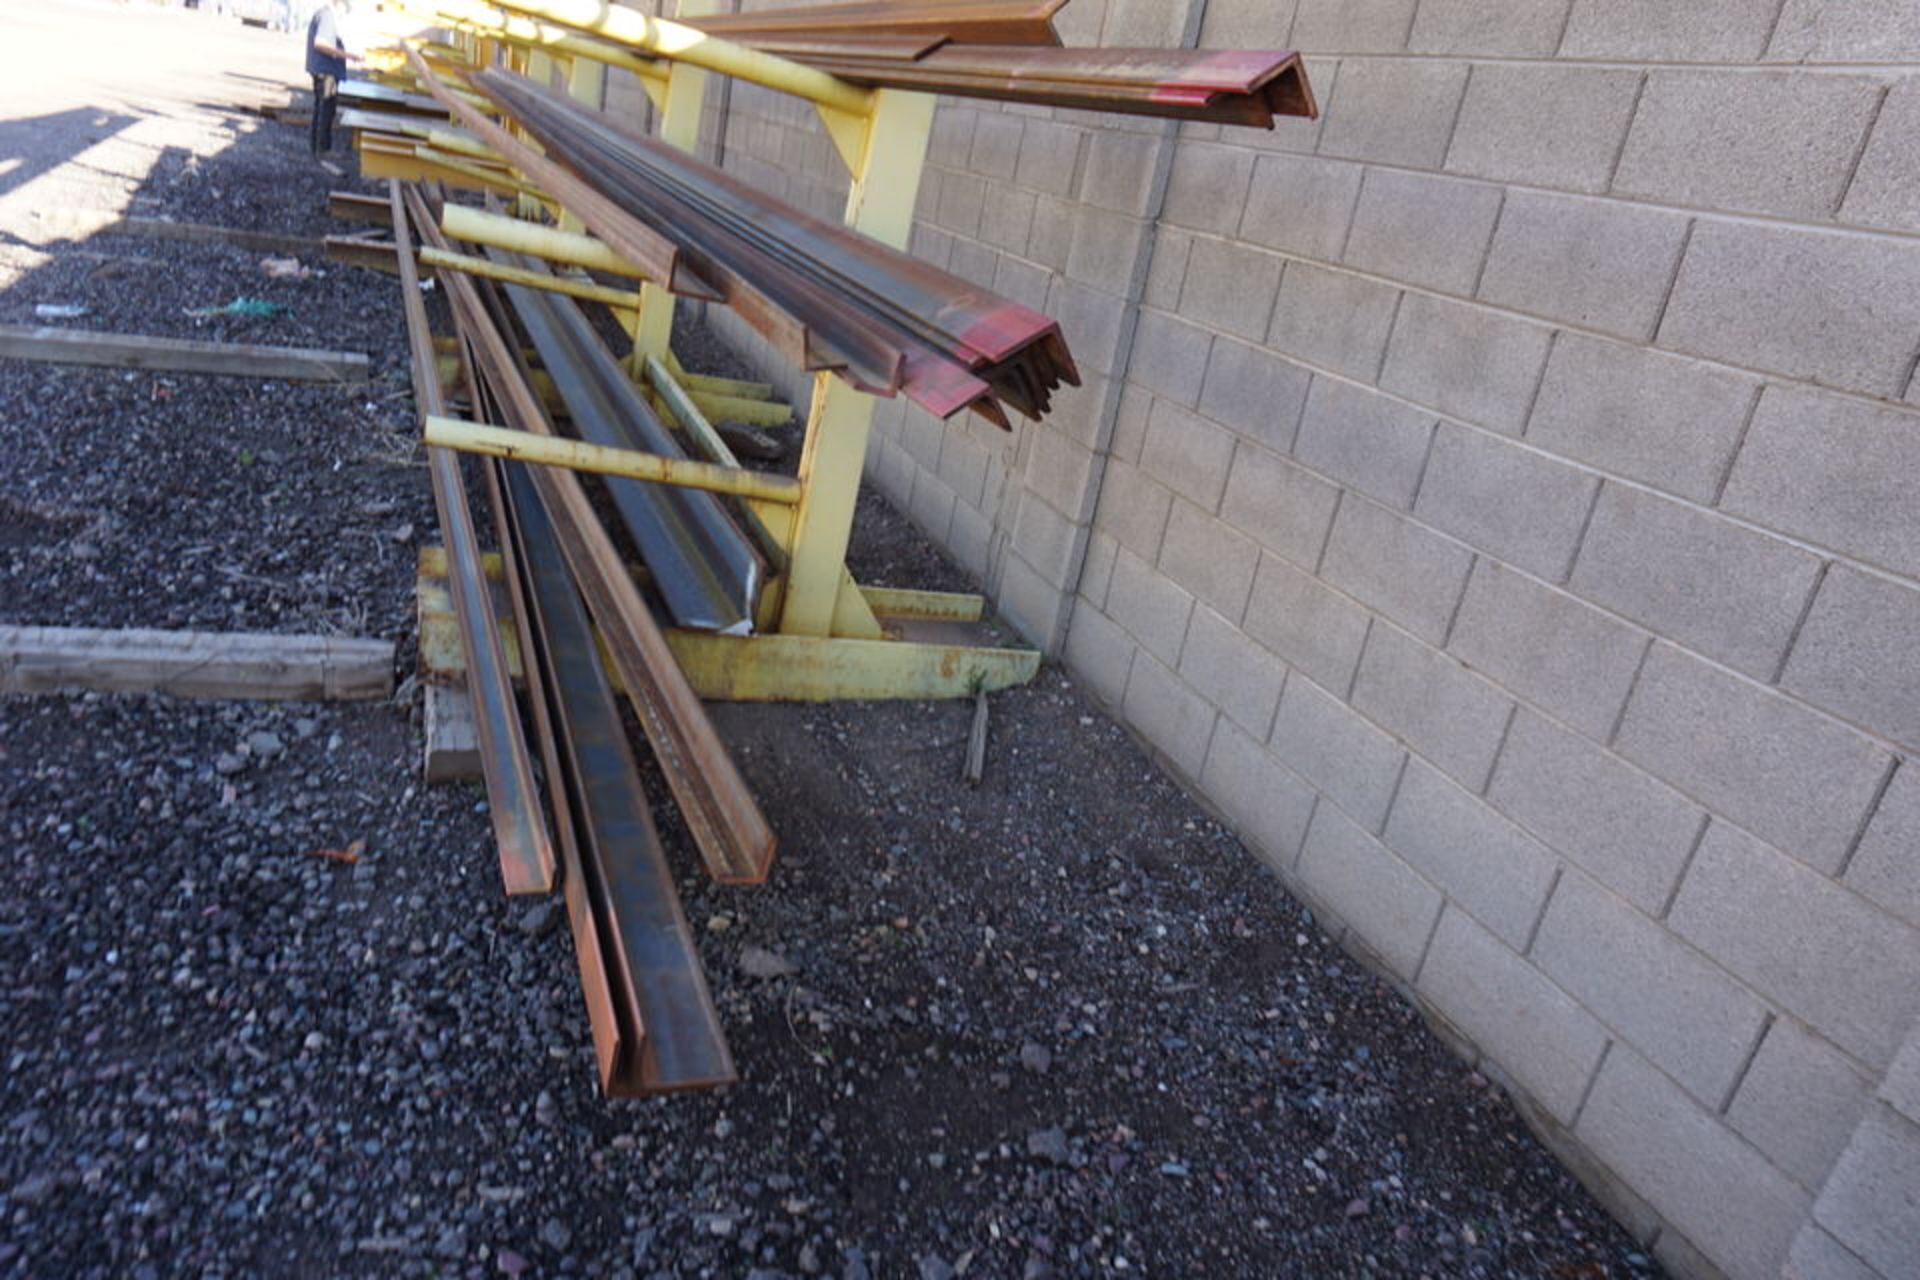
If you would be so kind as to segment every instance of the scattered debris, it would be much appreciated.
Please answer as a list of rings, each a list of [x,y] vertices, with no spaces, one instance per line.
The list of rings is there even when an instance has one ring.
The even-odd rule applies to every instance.
[[[366,846],[364,839],[355,839],[342,849],[321,848],[310,851],[312,856],[348,864],[355,864],[359,862]]]
[[[89,314],[89,308],[83,305],[73,304],[56,304],[44,303],[34,306],[34,312],[37,317],[45,319],[67,319],[83,317]]]
[[[259,265],[261,270],[268,278],[278,280],[307,280],[314,275],[313,270],[305,266],[295,257],[271,257],[262,258]]]
[[[291,314],[291,308],[287,305],[266,300],[242,296],[218,307],[188,309],[185,314],[194,318],[231,317],[251,319],[269,319]]]

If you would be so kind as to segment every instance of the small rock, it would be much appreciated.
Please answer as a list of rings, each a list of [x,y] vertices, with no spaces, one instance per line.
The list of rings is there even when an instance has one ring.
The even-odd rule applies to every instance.
[[[550,900],[534,904],[523,913],[515,927],[522,935],[531,938],[542,937],[554,928],[559,921],[560,907],[557,902]]]
[[[528,1269],[528,1262],[521,1254],[505,1248],[497,1250],[495,1258],[497,1270],[509,1276],[517,1276]]]
[[[443,1259],[456,1260],[464,1257],[467,1251],[467,1239],[465,1229],[457,1225],[443,1230],[435,1241],[434,1253]]]
[[[544,1126],[551,1126],[557,1118],[557,1104],[551,1092],[543,1090],[537,1096],[535,1104],[535,1118],[538,1123]]]
[[[306,1036],[303,1042],[303,1048],[310,1053],[317,1053],[323,1051],[327,1044],[326,1038],[320,1031],[313,1031]]]
[[[271,758],[282,754],[285,749],[284,741],[276,734],[266,731],[256,731],[247,735],[246,742],[247,749],[253,756],[263,759]]]
[[[1020,1062],[1023,1068],[1032,1074],[1044,1074],[1050,1069],[1052,1062],[1052,1054],[1048,1049],[1036,1043],[1028,1042],[1023,1045],[1020,1051]]]
[[[25,1179],[14,1185],[9,1194],[10,1199],[19,1203],[36,1206],[43,1203],[50,1195],[54,1187],[54,1180],[46,1175],[35,1175]]]
[[[765,980],[771,980],[792,975],[797,972],[797,967],[786,959],[762,947],[750,945],[743,949],[739,963],[740,969],[750,977]]]
[[[222,776],[231,776],[239,773],[246,768],[246,757],[236,753],[222,753],[216,757],[214,765],[216,772]]]
[[[546,1247],[557,1253],[565,1251],[572,1241],[572,1231],[557,1218],[548,1218],[539,1229],[539,1238]]]
[[[921,1280],[953,1280],[956,1275],[954,1267],[938,1255],[930,1254],[922,1257],[918,1264],[918,1273]]]
[[[293,723],[293,728],[297,738],[304,740],[309,739],[317,733],[319,725],[317,720],[310,718],[298,718]]]
[[[1029,1155],[1058,1164],[1067,1164],[1071,1158],[1067,1139],[1063,1129],[1057,1127],[1031,1132],[1027,1139],[1027,1148]]]
[[[402,524],[393,530],[391,536],[396,543],[406,544],[413,540],[415,528],[411,521]]]
[[[1348,1203],[1345,1210],[1345,1218],[1352,1219],[1364,1217],[1370,1214],[1371,1208],[1369,1201],[1363,1198],[1355,1198]]]
[[[1027,1259],[1022,1272],[1022,1280],[1053,1280],[1056,1273],[1052,1265],[1043,1258],[1036,1255],[1030,1255]]]

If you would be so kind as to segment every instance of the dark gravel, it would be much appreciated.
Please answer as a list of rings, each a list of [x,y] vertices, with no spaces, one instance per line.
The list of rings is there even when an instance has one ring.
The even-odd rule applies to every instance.
[[[417,707],[194,704],[162,698],[0,698],[0,1108],[0,1276],[1094,1276],[1454,1276],[1592,1278],[1652,1275],[1653,1266],[1527,1133],[1504,1096],[1450,1055],[1405,1003],[1343,955],[1263,869],[1054,668],[1030,687],[995,697],[985,784],[959,782],[970,709],[960,704],[717,708],[717,718],[783,841],[772,882],[755,890],[709,884],[671,812],[658,817],[744,1079],[724,1093],[635,1102],[599,1100],[569,937],[550,904],[503,900],[477,786],[419,789]],[[409,445],[393,282],[339,271],[299,287],[297,320],[256,337],[368,349],[382,381],[353,393],[0,364],[0,420],[11,462],[0,478],[0,620],[405,633],[414,543],[430,536],[431,501]],[[321,193],[296,130],[253,133],[187,189],[283,193],[168,211],[247,225],[304,225]],[[146,332],[244,282],[245,255],[169,249],[138,287],[84,295],[107,327]],[[881,503],[865,501],[856,560],[868,580],[949,587],[965,580]],[[0,300],[0,319],[33,298],[61,297],[106,259],[65,259]],[[365,840],[357,865],[315,855]]]

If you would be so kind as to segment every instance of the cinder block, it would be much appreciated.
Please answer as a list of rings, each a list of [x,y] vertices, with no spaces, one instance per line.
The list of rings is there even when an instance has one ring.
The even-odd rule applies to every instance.
[[[1558,47],[1570,0],[1518,0],[1495,7],[1478,0],[1424,0],[1413,24],[1409,47],[1416,52],[1472,55],[1551,56]]]
[[[1196,404],[1206,369],[1213,336],[1205,330],[1166,314],[1142,309],[1126,374],[1130,380],[1151,390],[1164,399],[1189,408]]]
[[[1920,1008],[1920,934],[1819,874],[1731,826],[1716,822],[1709,830],[1669,916],[1669,927],[1816,1031],[1873,1068],[1883,1069],[1892,1061]]]
[[[993,210],[1017,207],[1023,199],[1030,201],[1031,197],[1017,196],[1003,204],[996,202],[983,216],[982,234],[990,244],[999,244],[1002,234],[1009,242],[1010,252],[999,257],[992,285],[996,292],[1036,310],[1044,310],[1053,272],[1012,255],[1024,249],[1027,222],[1018,221],[1003,230],[992,226],[996,219]]]
[[[1113,47],[1176,47],[1182,44],[1188,5],[1168,4],[1161,0],[1109,0],[1101,43]]]
[[[1047,313],[1059,323],[1062,331],[1073,335],[1072,352],[1083,371],[1115,373],[1124,321],[1131,307],[1123,297],[1057,277],[1051,286]],[[1142,318],[1158,313],[1144,312]]]
[[[1851,1136],[1870,1099],[1870,1084],[1847,1058],[1824,1041],[1800,1029],[1793,1021],[1782,1019],[1771,1025],[1728,1111],[1729,1123],[1781,1168],[1807,1188],[1817,1191]]]
[[[1174,153],[1162,217],[1175,225],[1228,236],[1237,229],[1258,154],[1242,146],[1182,140]]]
[[[1761,679],[1773,678],[1818,576],[1819,559],[1782,540],[1740,526],[1715,514],[1614,483],[1604,485],[1572,576],[1574,593],[1617,611],[1655,631]]]
[[[984,288],[991,288],[999,270],[1001,255],[991,247],[974,239],[959,237],[953,241],[948,268],[954,275]]]
[[[1090,687],[1107,706],[1117,708],[1123,699],[1138,645],[1126,631],[1083,597],[1074,608],[1065,645],[1066,664],[1076,677]]]
[[[1522,708],[1511,728],[1487,795],[1495,806],[1649,915],[1662,913],[1700,833],[1705,812],[1672,789],[1588,741]]]
[[[1920,763],[1909,757],[1902,760],[1880,803],[1844,876],[1844,884],[1920,929],[1920,860],[1914,853],[1920,849]]]
[[[1212,513],[1219,508],[1236,445],[1234,434],[1162,399],[1155,404],[1142,450],[1142,468],[1203,509]]]
[[[1355,601],[1332,590],[1310,574],[1277,557],[1263,555],[1244,623],[1247,632],[1324,688],[1344,695],[1350,686],[1367,634],[1369,615]]]
[[[1563,592],[1515,572],[1493,560],[1481,558],[1475,566],[1448,648],[1465,663],[1598,742],[1610,737],[1649,641],[1645,634]]]
[[[1150,419],[1154,398],[1151,393],[1142,388],[1128,384],[1123,387],[1108,444],[1108,451],[1111,457],[1132,463],[1138,463]]]
[[[1411,980],[1419,969],[1443,901],[1439,892],[1383,845],[1332,806],[1317,806],[1297,867],[1298,877],[1312,894],[1327,901],[1392,972],[1404,980]]]
[[[1816,1205],[1815,1219],[1853,1252],[1888,1278],[1911,1274],[1920,1237],[1920,1127],[1888,1110],[1876,1108],[1869,1113],[1835,1168]]]
[[[1311,380],[1310,372],[1261,348],[1218,337],[1214,342],[1199,401],[1200,413],[1282,454],[1291,450]]]
[[[1316,798],[1315,792],[1231,721],[1223,719],[1216,729],[1200,781],[1201,791],[1218,806],[1251,850],[1284,873],[1292,870],[1304,840]]]
[[[1244,613],[1260,554],[1258,545],[1217,518],[1181,500],[1174,502],[1158,563],[1161,570],[1198,599],[1237,623]]]
[[[1713,502],[1754,404],[1760,381],[1735,371],[1650,350],[1567,332],[1557,338],[1526,434],[1528,443],[1704,504]]]
[[[942,442],[938,473],[954,492],[959,502],[977,509],[983,504],[987,472],[993,461],[985,449],[958,432],[947,432]]]
[[[1287,669],[1272,653],[1253,641],[1230,620],[1204,605],[1194,611],[1178,672],[1191,687],[1263,743],[1270,734]]]
[[[1476,794],[1484,790],[1514,706],[1506,694],[1472,674],[1451,657],[1386,624],[1376,623],[1369,633],[1352,696],[1353,708],[1394,734]]]
[[[1878,1096],[1908,1119],[1920,1124],[1920,1026],[1916,1026],[1878,1088]]]
[[[1911,517],[1920,506],[1920,412],[1869,405],[1808,389],[1772,386],[1764,394],[1721,501],[1726,510],[1911,577],[1920,577],[1920,522]]]
[[[1479,177],[1575,191],[1597,192],[1605,189],[1618,148],[1628,126],[1641,79],[1637,71],[1551,65],[1490,63],[1477,65],[1462,105],[1445,166],[1448,170]]]
[[[1321,577],[1433,645],[1444,643],[1453,613],[1462,593],[1473,556],[1469,550],[1388,509],[1350,495],[1340,504],[1321,569]]]
[[[1204,237],[1196,240],[1191,250],[1180,303],[1180,314],[1210,328],[1255,341],[1265,338],[1281,279],[1282,259],[1272,254],[1228,241]]]
[[[1003,556],[994,593],[996,611],[1031,643],[1049,652],[1057,652],[1061,641],[1060,629],[1066,620],[1067,594],[1036,573],[1018,553]]]
[[[1108,128],[1094,132],[1088,140],[1079,195],[1084,202],[1139,218],[1147,216],[1154,189],[1153,179],[1161,146],[1166,145],[1157,133],[1140,133]]]
[[[1685,214],[1614,201],[1542,192],[1511,191],[1478,290],[1482,301],[1640,341],[1651,339],[1672,285],[1690,220]]]
[[[1404,49],[1418,0],[1299,0],[1290,37],[1293,47],[1316,52],[1359,53],[1395,52]]]
[[[1320,154],[1413,168],[1437,169],[1445,159],[1454,121],[1468,77],[1466,63],[1435,59],[1360,58],[1344,61],[1330,96],[1321,100],[1325,117],[1319,135]],[[1344,0],[1319,0],[1324,4],[1340,4]]]
[[[1253,174],[1251,188],[1238,231],[1244,240],[1295,255],[1330,263],[1338,260],[1348,232],[1364,171],[1358,164],[1280,153],[1260,155]]]
[[[1855,0],[1846,6],[1835,6],[1827,0],[1786,0],[1767,53],[1770,60],[1791,61],[1854,61],[1873,62],[1910,61],[1920,57],[1920,14],[1905,0]]]
[[[1437,436],[1415,511],[1427,523],[1510,564],[1550,580],[1563,580],[1572,561],[1598,482],[1596,478],[1546,455],[1485,433],[1443,423]]]
[[[1782,1280],[1887,1280],[1880,1273],[1866,1266],[1822,1228],[1810,1222],[1800,1230],[1795,1239],[1787,1265],[1782,1271]]]
[[[941,100],[935,112],[927,154],[927,163],[949,169],[963,169],[969,166],[975,128],[983,113],[977,105],[952,99]]]
[[[1198,44],[1202,49],[1286,48],[1297,0],[1211,0],[1206,7]]]
[[[1063,271],[1071,248],[1075,215],[1079,206],[1055,196],[1036,194],[1033,208],[1032,221],[1025,254],[1035,262],[1056,271]],[[1076,333],[1074,350],[1078,353],[1080,338]]]
[[[1920,589],[1837,564],[1827,576],[1796,641],[1781,686],[1813,704],[1876,731],[1912,749],[1920,749],[1920,619]]]
[[[1172,501],[1172,493],[1144,471],[1117,459],[1110,459],[1106,467],[1094,523],[1096,528],[1109,534],[1149,564],[1157,561]]]
[[[1682,205],[1771,214],[1808,220],[1827,219],[1839,204],[1881,94],[1883,82],[1876,77],[1819,75],[1790,71],[1658,70],[1651,72],[1613,182],[1613,191]]]
[[[1153,567],[1124,549],[1118,552],[1108,598],[1108,615],[1135,636],[1146,650],[1170,666],[1177,666],[1193,605],[1192,597]]]
[[[1032,427],[1032,441],[1024,472],[1025,485],[1070,520],[1078,523],[1084,520],[1095,496],[1091,489],[1094,459],[1092,454],[1073,439],[1047,425]]]
[[[993,531],[992,522],[974,508],[960,503],[955,505],[947,549],[963,569],[976,580],[984,580],[988,572]],[[1107,539],[1109,546],[1113,540]]]
[[[1409,761],[1384,835],[1385,842],[1515,952],[1525,951],[1548,896],[1559,864],[1554,854],[1436,769],[1417,758]]]
[[[1316,567],[1328,535],[1339,494],[1338,488],[1303,468],[1266,451],[1242,445],[1235,453],[1221,510],[1222,518],[1257,539],[1263,546],[1301,566]]]
[[[939,226],[959,236],[973,237],[978,234],[979,221],[986,189],[984,180],[958,171],[947,171],[941,178],[938,212],[935,219]]]
[[[1348,707],[1307,680],[1296,676],[1287,681],[1270,744],[1277,756],[1350,815],[1373,831],[1382,830],[1405,755],[1393,739],[1351,711]]]
[[[1194,236],[1161,223],[1156,229],[1145,286],[1141,299],[1144,305],[1169,312],[1178,308]]]
[[[1072,193],[1079,170],[1080,153],[1087,131],[1078,127],[1052,121],[1029,119],[1024,122],[1020,156],[1014,179],[1020,186],[1058,197],[1066,197]]]
[[[923,469],[915,477],[909,505],[909,516],[937,543],[944,543],[948,535],[955,501],[953,491],[932,472]]]
[[[1874,741],[1755,683],[1709,665],[1666,644],[1657,644],[1647,660],[1616,741],[1619,752],[1814,868],[1831,874],[1837,870],[1892,760]]]
[[[1454,908],[1444,912],[1418,981],[1419,992],[1450,1022],[1475,1043],[1563,1125],[1571,1123],[1610,1039],[1606,1031],[1591,1015],[1502,942]]]
[[[1021,494],[1009,545],[1050,585],[1063,590],[1071,590],[1077,539],[1077,527],[1030,490]]]
[[[1692,237],[1659,334],[1660,346],[1745,366],[1761,368],[1875,396],[1897,397],[1905,391],[1914,352],[1913,334],[1920,329],[1920,242],[1765,224],[1702,219]],[[1823,317],[1821,326],[1808,325],[1808,316]]]
[[[1920,153],[1911,143],[1920,133],[1920,79],[1907,78],[1894,83],[1874,125],[1872,136],[1855,172],[1840,211],[1840,220],[1851,224],[1909,232],[1920,231]]]
[[[1126,718],[1164,755],[1186,779],[1199,779],[1218,713],[1216,708],[1178,679],[1176,674],[1145,653],[1135,658],[1124,704]]]
[[[1393,286],[1350,273],[1330,270],[1297,261],[1289,263],[1283,277],[1268,338],[1268,345],[1287,355],[1315,364],[1369,384],[1378,373],[1401,293]]]
[[[1138,219],[1096,208],[1082,206],[1075,215],[1072,243],[1068,253],[1066,272],[1069,279],[1096,287],[1110,293],[1125,294],[1130,292],[1133,276],[1151,230],[1150,224]]]
[[[1559,53],[1564,57],[1627,61],[1747,63],[1758,60],[1765,51],[1780,0],[1698,0],[1679,6],[1668,0],[1575,0]]]
[[[1452,415],[1509,435],[1520,435],[1547,359],[1552,330],[1485,307],[1409,292],[1402,304],[1380,380],[1383,387]]]
[[[997,182],[1008,182],[1014,178],[1018,164],[1025,123],[1020,117],[998,112],[982,112],[975,124],[971,141],[968,169]]]
[[[1079,592],[1097,607],[1104,607],[1119,546],[1118,542],[1109,535],[1096,531],[1089,534],[1087,550],[1081,573]],[[986,527],[991,532],[991,524]]]
[[[1368,389],[1327,377],[1318,377],[1313,380],[1294,450],[1295,457],[1316,471],[1368,495],[1404,510],[1411,507],[1423,472],[1436,423],[1433,415]]]
[[[1378,275],[1453,294],[1471,295],[1484,263],[1501,202],[1501,189],[1490,184],[1429,174],[1368,169],[1343,257],[1345,264]]]
[[[1777,1275],[1812,1199],[1636,1052],[1616,1042],[1606,1059],[1574,1131],[1600,1161],[1649,1202],[1729,1277],[1768,1277]]]

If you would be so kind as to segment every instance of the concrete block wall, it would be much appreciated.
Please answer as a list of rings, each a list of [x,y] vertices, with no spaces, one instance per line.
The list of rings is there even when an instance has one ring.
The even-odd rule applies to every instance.
[[[1325,115],[1258,133],[951,101],[940,106],[913,244],[915,253],[1057,316],[1088,378],[1049,421],[1011,434],[883,404],[868,459],[872,481],[981,579],[1004,611],[1135,729],[1323,919],[1513,1091],[1539,1129],[1674,1269],[1695,1276],[1920,1276],[1920,234],[1920,5],[1878,0],[1075,0],[1062,21],[1069,42],[1302,48]],[[807,108],[740,85],[709,101],[708,157],[817,213],[837,217],[845,178]]]

